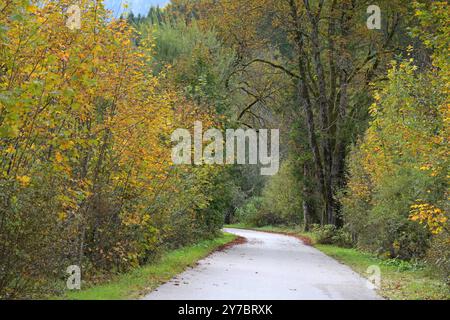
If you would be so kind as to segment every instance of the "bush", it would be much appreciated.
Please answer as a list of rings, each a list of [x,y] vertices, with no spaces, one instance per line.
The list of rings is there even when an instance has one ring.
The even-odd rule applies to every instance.
[[[311,228],[311,231],[315,234],[316,238],[316,242],[320,244],[333,244],[333,238],[336,234],[336,227],[333,225],[329,225],[321,226],[317,224],[313,224]]]
[[[283,223],[280,217],[264,209],[264,199],[260,197],[255,197],[248,200],[241,208],[237,209],[236,214],[236,219],[240,222],[244,223],[248,225],[260,227],[270,225],[278,225]]]
[[[344,228],[338,228],[333,225],[328,225],[322,226],[315,224],[311,226],[311,230],[315,235],[317,243],[322,244],[331,244],[339,246],[348,248],[353,246],[352,235]]]
[[[236,212],[235,219],[239,222],[240,222],[251,225],[261,225],[258,212],[259,213],[261,206],[262,202],[262,198],[255,197],[250,199],[241,207],[236,210]]]
[[[261,226],[268,225],[298,225],[302,223],[302,201],[300,183],[296,178],[294,173],[295,169],[294,163],[288,160],[283,163],[278,174],[270,178],[267,182],[263,190],[262,195],[255,203],[250,202],[249,213],[253,218],[252,224]],[[258,212],[251,212],[255,210]]]
[[[375,96],[375,101],[370,110],[372,118],[365,135],[350,155],[348,163],[349,178],[345,194],[341,199],[344,218],[352,233],[357,236],[359,245],[384,256],[403,259],[419,259],[424,257],[429,246],[433,233],[442,229],[439,225],[445,217],[441,214],[439,219],[424,211],[416,218],[411,216],[413,206],[419,203],[427,204],[429,208],[434,208],[433,213],[444,213],[448,197],[448,146],[445,142],[448,135],[448,111],[445,92],[447,75],[443,69],[418,71],[411,60],[393,66],[388,75],[389,80],[383,83]],[[427,230],[417,222],[410,221],[420,219],[434,229]],[[432,35],[433,41],[440,39]]]
[[[338,229],[332,239],[333,243],[338,246],[341,247],[350,248],[354,246],[354,244],[351,233],[344,229]]]
[[[358,244],[362,247],[382,255],[386,255],[392,258],[410,259],[423,257],[428,247],[430,234],[426,229],[409,219],[411,206],[419,196],[433,203],[433,193],[428,193],[427,191],[438,187],[434,178],[430,177],[416,169],[398,168],[396,171],[379,179],[377,187],[371,187],[369,183],[365,185],[356,181],[361,178],[354,175],[350,185],[352,192],[343,197],[344,211],[344,216],[351,232],[358,235]],[[371,190],[370,194],[365,194],[364,190]]]
[[[435,270],[441,274],[448,285],[450,285],[450,238],[449,234],[443,233],[432,238],[431,244],[426,256],[426,260]]]

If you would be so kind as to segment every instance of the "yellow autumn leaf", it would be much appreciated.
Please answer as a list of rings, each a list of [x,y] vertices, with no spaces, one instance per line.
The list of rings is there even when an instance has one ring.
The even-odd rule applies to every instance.
[[[17,176],[17,182],[18,180],[20,184],[25,187],[29,185],[31,180],[31,178],[25,175],[26,176]]]
[[[15,148],[11,145],[5,150],[7,152],[5,153],[11,154],[15,152]]]
[[[63,158],[64,159],[60,152],[56,152],[55,156],[55,160],[59,163],[63,162]]]
[[[67,213],[63,212],[59,212],[61,213],[58,213],[58,219],[61,221],[63,221],[67,219]]]

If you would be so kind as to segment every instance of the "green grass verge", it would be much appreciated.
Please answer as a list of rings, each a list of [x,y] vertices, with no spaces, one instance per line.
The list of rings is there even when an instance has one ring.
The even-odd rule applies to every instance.
[[[144,294],[149,293],[160,285],[168,281],[176,275],[184,271],[187,267],[192,266],[199,260],[205,257],[220,247],[229,243],[236,239],[235,235],[224,233],[212,240],[203,241],[197,244],[172,251],[166,253],[156,262],[133,270],[127,273],[115,276],[108,283],[93,286],[80,291],[74,291],[68,292],[57,299],[82,300],[117,300],[134,299],[138,298]]]
[[[347,265],[357,272],[364,276],[367,275],[367,268],[372,265],[376,265],[380,267],[381,273],[381,287],[379,292],[383,297],[394,300],[446,300],[450,299],[450,289],[442,280],[434,275],[432,270],[426,267],[418,268],[413,268],[409,270],[401,270],[396,263],[388,264],[389,260],[382,260],[371,254],[363,252],[359,250],[350,248],[342,248],[331,245],[318,245],[314,246],[326,254]]]
[[[403,271],[397,260],[383,260],[372,254],[353,248],[343,248],[332,245],[315,244],[315,234],[302,232],[300,228],[269,226],[259,228],[249,227],[243,224],[235,224],[225,226],[231,228],[251,229],[255,230],[272,232],[287,233],[294,233],[311,238],[315,248],[342,263],[350,267],[363,276],[367,276],[367,268],[372,265],[376,265],[380,267],[381,273],[381,287],[378,291],[380,295],[388,299],[397,300],[429,300],[433,299],[446,300],[450,300],[450,289],[429,267],[411,268]]]

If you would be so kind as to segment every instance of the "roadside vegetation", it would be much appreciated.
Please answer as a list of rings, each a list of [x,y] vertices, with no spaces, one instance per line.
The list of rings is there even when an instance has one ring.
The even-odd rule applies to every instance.
[[[178,128],[191,129],[195,120],[220,129],[228,120],[230,98],[222,94],[224,77],[233,57],[232,49],[214,50],[221,45],[212,31],[205,32],[182,21],[155,27],[147,23],[137,26],[123,19],[112,19],[101,1],[83,0],[78,3],[82,13],[81,30],[70,30],[66,25],[66,10],[74,2],[70,0],[45,1],[25,0],[12,0],[0,3],[0,299],[38,298],[56,294],[62,290],[57,284],[68,278],[67,268],[73,265],[80,266],[84,280],[88,281],[130,271],[155,261],[161,253],[213,238],[219,234],[226,214],[233,211],[239,197],[230,169],[222,166],[174,166],[171,160],[171,134]]]

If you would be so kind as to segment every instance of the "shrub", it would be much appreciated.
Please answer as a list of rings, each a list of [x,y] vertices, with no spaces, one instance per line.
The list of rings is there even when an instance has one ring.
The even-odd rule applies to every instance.
[[[302,196],[301,185],[295,175],[295,166],[293,162],[287,159],[281,166],[279,173],[268,180],[263,190],[262,194],[261,203],[257,214],[258,218],[255,222],[260,225],[277,225],[281,224],[286,225],[299,225],[302,221]]]
[[[332,243],[340,247],[350,248],[354,246],[354,244],[351,233],[346,230],[344,228],[340,229],[337,229],[334,236],[332,238]]]
[[[251,225],[255,225],[259,226],[262,225],[262,221],[260,221],[259,211],[260,211],[262,203],[262,198],[255,197],[250,199],[241,207],[236,210],[236,215],[235,217],[237,221],[247,224]]]
[[[315,224],[311,227],[312,232],[315,234],[317,243],[322,244],[333,244],[333,238],[335,237],[336,233],[336,227],[333,225],[328,225],[322,226]]]
[[[426,261],[432,266],[441,274],[448,285],[450,285],[450,238],[449,234],[443,233],[433,237],[431,244],[426,256]]]
[[[322,226],[315,224],[311,226],[311,231],[315,234],[316,242],[320,244],[331,244],[336,245],[342,247],[352,247],[353,245],[352,237],[351,233],[346,230],[346,228],[338,228],[333,225],[328,225]]]
[[[382,84],[375,96],[375,102],[370,109],[372,119],[364,137],[350,155],[348,163],[350,176],[345,195],[341,197],[344,218],[352,233],[358,235],[358,244],[380,254],[395,258],[408,259],[423,258],[429,246],[432,231],[440,230],[440,226],[432,226],[436,229],[428,231],[417,223],[411,221],[411,209],[418,203],[423,203],[439,212],[447,202],[448,194],[448,146],[445,142],[448,135],[448,111],[445,92],[446,77],[444,69],[417,71],[417,66],[413,66],[413,59],[394,65],[388,74],[388,81]],[[433,41],[439,39],[433,35]]]
[[[350,231],[358,235],[358,244],[362,247],[383,255],[387,255],[392,258],[410,259],[423,257],[428,247],[430,233],[418,224],[409,220],[411,206],[418,196],[433,202],[434,194],[426,191],[439,187],[436,180],[413,168],[398,168],[394,172],[379,179],[377,186],[371,188],[370,183],[365,185],[357,182],[358,176],[354,175],[350,185],[350,190],[359,190],[348,194],[343,197],[344,215],[346,222]],[[363,191],[371,189],[373,190],[368,194]]]

